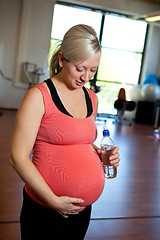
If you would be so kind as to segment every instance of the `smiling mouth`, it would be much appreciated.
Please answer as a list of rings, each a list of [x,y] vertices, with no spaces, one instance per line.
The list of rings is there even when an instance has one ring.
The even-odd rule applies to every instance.
[[[76,84],[79,86],[83,86],[85,83],[85,81],[80,81],[76,80]]]

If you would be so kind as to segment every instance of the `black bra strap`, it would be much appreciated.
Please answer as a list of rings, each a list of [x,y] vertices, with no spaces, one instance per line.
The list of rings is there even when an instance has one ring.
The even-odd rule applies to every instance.
[[[50,90],[50,91],[52,98],[53,101],[58,109],[65,114],[70,116],[73,117],[65,108],[60,99],[56,89],[51,79],[50,78],[46,80],[45,81],[47,85]]]
[[[93,109],[92,108],[92,104],[91,99],[88,92],[84,86],[83,89],[83,90],[85,94],[85,97],[87,105],[87,117],[89,117],[92,113]]]
[[[58,109],[65,114],[70,116],[73,117],[65,108],[63,104],[60,99],[56,89],[51,79],[49,78],[46,80],[45,81],[50,91],[52,99]],[[85,94],[85,96],[87,107],[87,116],[85,117],[89,117],[92,113],[93,109],[92,107],[92,103],[88,92],[84,86],[83,89],[83,90]]]

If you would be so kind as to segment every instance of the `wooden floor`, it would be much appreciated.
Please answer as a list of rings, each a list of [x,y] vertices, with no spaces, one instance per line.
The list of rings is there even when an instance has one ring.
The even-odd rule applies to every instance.
[[[104,191],[102,195],[97,202],[93,204],[92,216],[89,228],[85,240],[160,240],[160,142],[153,139],[153,126],[135,123],[131,126],[113,124],[111,119],[107,119],[107,124],[110,130],[111,135],[115,142],[120,147],[121,162],[118,168],[118,175],[116,179],[110,180],[106,180]],[[20,240],[19,223],[19,216],[22,200],[22,193],[23,183],[8,163],[9,145],[11,133],[15,116],[15,111],[4,110],[2,116],[0,116],[0,240]],[[103,124],[103,122],[97,121],[98,133],[98,137],[96,142],[99,146]]]

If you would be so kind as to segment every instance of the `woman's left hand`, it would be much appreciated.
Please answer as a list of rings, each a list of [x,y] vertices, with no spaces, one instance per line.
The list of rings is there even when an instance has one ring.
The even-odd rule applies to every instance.
[[[110,164],[116,167],[120,166],[119,165],[120,157],[120,155],[118,151],[119,151],[119,148],[117,147],[116,146],[113,150],[112,154],[109,158],[110,162]]]
[[[109,158],[111,166],[112,165],[116,167],[120,166],[119,165],[120,159],[120,155],[118,151],[119,151],[119,148],[118,147],[114,147],[113,152],[112,150],[112,154]],[[98,149],[97,152],[100,158],[101,160],[102,158],[103,151],[100,149]]]

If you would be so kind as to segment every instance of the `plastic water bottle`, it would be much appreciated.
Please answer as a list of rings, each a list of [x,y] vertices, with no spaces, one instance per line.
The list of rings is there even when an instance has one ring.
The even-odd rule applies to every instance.
[[[112,151],[115,146],[115,145],[112,139],[111,139],[109,130],[104,127],[103,133],[103,137],[100,144],[101,148],[103,151],[102,157],[102,161],[104,172],[104,174],[107,179],[114,178],[117,176],[117,168],[110,164],[109,158],[112,154]]]

